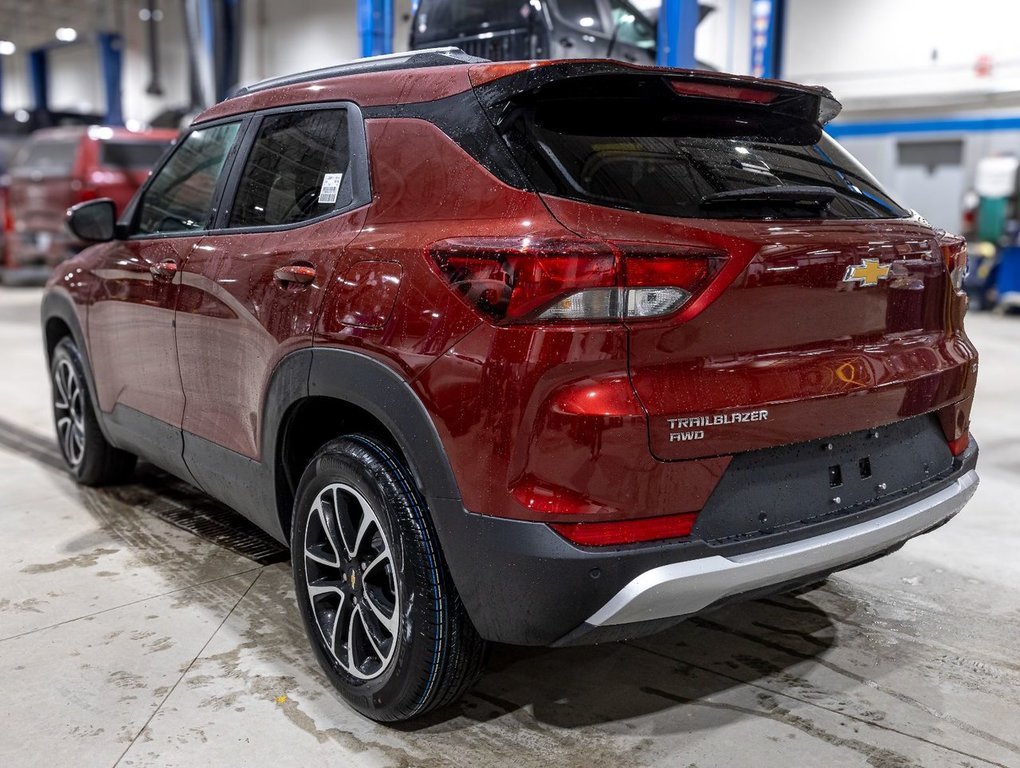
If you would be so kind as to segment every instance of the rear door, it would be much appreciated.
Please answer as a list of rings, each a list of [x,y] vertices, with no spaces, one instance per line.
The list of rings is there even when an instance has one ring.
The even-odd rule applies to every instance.
[[[217,445],[240,457],[259,459],[263,405],[270,378],[279,361],[291,352],[309,346],[320,303],[346,246],[361,230],[364,206],[369,196],[364,132],[359,111],[352,104],[325,104],[271,111],[256,117],[232,173],[227,198],[233,201],[221,214],[217,229],[205,238],[186,263],[177,311],[177,338],[186,405],[183,426],[188,464],[200,483],[222,491],[238,480],[215,459]]]

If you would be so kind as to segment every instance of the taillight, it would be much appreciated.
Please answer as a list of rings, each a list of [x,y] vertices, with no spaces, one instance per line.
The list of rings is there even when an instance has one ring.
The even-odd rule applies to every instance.
[[[429,246],[428,253],[450,285],[474,310],[497,322],[598,322],[647,319],[666,316],[679,310],[706,287],[722,266],[725,258],[719,253],[679,247],[560,238],[539,239],[523,238],[461,238],[445,240]]]
[[[618,545],[690,536],[698,513],[683,513],[656,517],[604,522],[556,523],[549,524],[551,528],[570,542],[584,546],[601,546]]]
[[[964,281],[967,273],[968,263],[968,257],[966,239],[953,235],[945,235],[940,241],[940,245],[944,262],[954,290],[961,293],[964,289]]]

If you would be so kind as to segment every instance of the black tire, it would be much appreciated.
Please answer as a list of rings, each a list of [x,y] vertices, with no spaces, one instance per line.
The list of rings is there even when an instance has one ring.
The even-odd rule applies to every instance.
[[[136,462],[136,456],[111,446],[106,440],[97,421],[80,353],[72,338],[66,337],[58,342],[52,354],[50,367],[53,411],[59,449],[67,469],[77,482],[84,485],[97,486],[122,482],[130,477]]]
[[[410,478],[410,474],[395,453],[372,437],[350,434],[327,443],[313,457],[302,476],[296,496],[291,537],[292,562],[298,603],[314,653],[330,681],[354,710],[378,722],[405,721],[457,700],[482,672],[488,644],[478,636],[463,607],[444,564],[426,506]]]

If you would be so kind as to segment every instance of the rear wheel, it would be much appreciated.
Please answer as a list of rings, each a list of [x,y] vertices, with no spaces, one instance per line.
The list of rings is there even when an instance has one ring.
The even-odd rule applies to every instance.
[[[330,680],[352,708],[377,721],[404,721],[457,699],[481,673],[487,644],[478,636],[465,613],[443,563],[425,506],[398,457],[381,443],[362,435],[351,435],[330,442],[313,457],[300,482],[295,505],[291,546],[297,599],[314,652]]]
[[[136,461],[136,456],[115,448],[106,441],[97,421],[86,382],[80,352],[70,337],[65,337],[55,347],[51,361],[52,404],[59,447],[65,465],[77,482],[87,485],[103,485],[122,481],[130,475]]]

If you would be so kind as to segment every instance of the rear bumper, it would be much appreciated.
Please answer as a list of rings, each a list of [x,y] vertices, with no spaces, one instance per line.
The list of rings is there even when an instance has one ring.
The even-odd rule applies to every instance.
[[[844,566],[885,552],[907,540],[940,525],[959,512],[975,492],[978,484],[977,472],[971,468],[940,491],[873,520],[800,541],[729,557],[717,555],[653,568],[634,579],[584,622],[591,627],[640,622],[696,613],[727,598],[800,579],[806,576],[834,571]]]
[[[453,500],[430,500],[433,516],[450,570],[469,615],[482,636],[494,641],[526,645],[562,645],[585,644],[635,637],[657,631],[722,603],[784,591],[894,551],[911,538],[939,527],[959,512],[976,490],[978,478],[975,470],[978,448],[972,439],[970,448],[954,461],[951,471],[917,492],[834,519],[827,519],[799,529],[727,544],[710,543],[699,539],[658,542],[610,549],[576,547],[563,540],[544,524],[495,518],[468,513]]]

